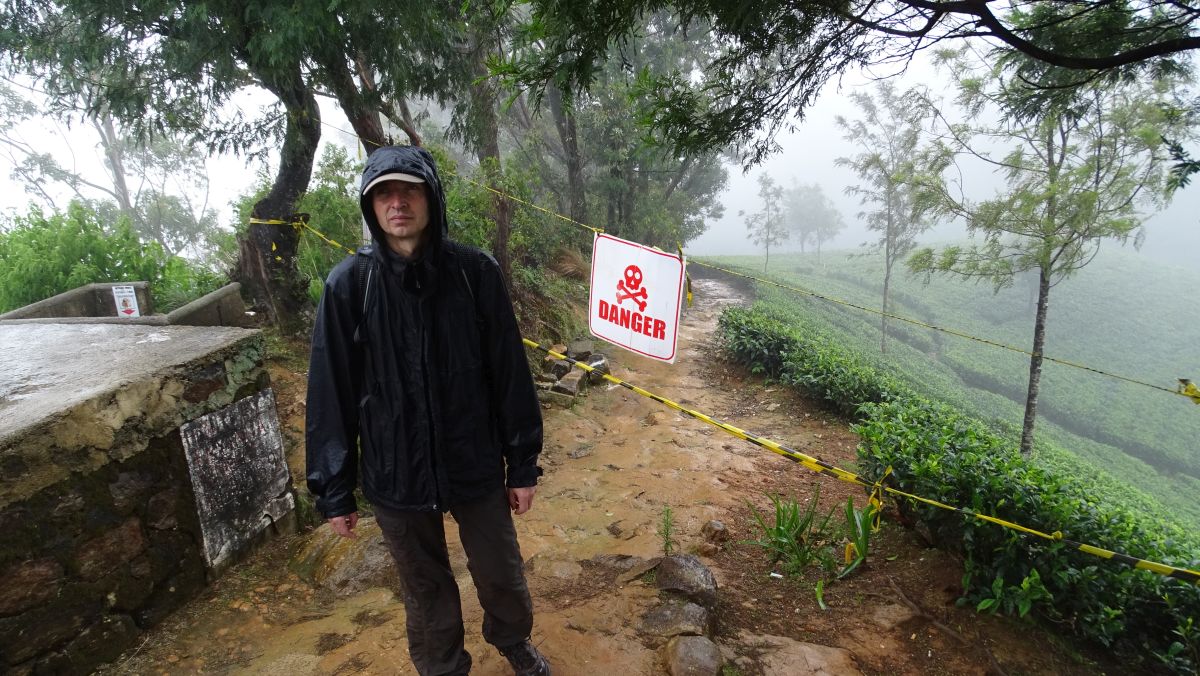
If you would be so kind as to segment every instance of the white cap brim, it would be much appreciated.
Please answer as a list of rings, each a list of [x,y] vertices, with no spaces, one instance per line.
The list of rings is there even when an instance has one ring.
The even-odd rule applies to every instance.
[[[426,183],[423,178],[411,174],[396,172],[381,175],[374,179],[365,187],[362,193],[365,196],[372,188],[381,183],[388,181],[402,181],[412,183]]]

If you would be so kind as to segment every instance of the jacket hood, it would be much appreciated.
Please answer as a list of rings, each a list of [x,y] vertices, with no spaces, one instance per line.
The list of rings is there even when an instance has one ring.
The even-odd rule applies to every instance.
[[[369,154],[360,185],[360,206],[363,218],[369,229],[376,246],[376,251],[383,252],[390,251],[383,233],[376,218],[370,197],[362,193],[373,180],[387,173],[405,173],[422,178],[426,183],[430,220],[425,248],[434,251],[447,236],[448,230],[445,195],[433,157],[425,148],[413,146],[383,146]]]

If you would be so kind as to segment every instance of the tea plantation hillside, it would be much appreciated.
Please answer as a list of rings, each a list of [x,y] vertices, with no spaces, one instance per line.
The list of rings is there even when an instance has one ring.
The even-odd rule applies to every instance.
[[[1137,489],[1118,496],[1097,495],[1097,500],[1116,499],[1133,507],[1151,511],[1187,530],[1200,530],[1200,407],[1183,397],[1047,361],[1044,368],[1037,432],[1039,462],[1076,475],[1096,474],[1098,485],[1111,485],[1111,478]],[[1051,291],[1045,354],[1172,389],[1180,376],[1200,380],[1200,306],[1195,289],[1200,288],[1200,272],[1154,264],[1131,253],[1108,252]],[[890,319],[888,353],[880,354],[880,315],[760,284],[760,301],[781,315],[826,332],[925,393],[999,426],[1018,439],[1028,374],[1027,355]],[[892,282],[892,313],[1026,350],[1032,343],[1035,285],[1032,277],[994,294],[991,286],[950,278],[916,276],[897,270]],[[819,263],[814,255],[772,255],[766,278],[870,308],[879,308],[882,282],[881,256],[825,253]],[[725,257],[705,261],[763,277],[760,257]]]

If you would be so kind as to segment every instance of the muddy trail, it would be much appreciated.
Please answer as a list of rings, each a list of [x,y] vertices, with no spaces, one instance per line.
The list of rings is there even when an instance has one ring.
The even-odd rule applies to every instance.
[[[1079,674],[1111,670],[1103,655],[1086,654],[1026,623],[988,616],[957,606],[962,565],[890,519],[873,541],[869,562],[844,581],[826,582],[821,609],[814,591],[819,569],[779,578],[764,549],[745,542],[759,536],[750,509],[771,510],[770,494],[808,502],[815,498],[839,520],[848,497],[861,506],[866,498],[858,488],[813,474],[791,462],[607,382],[594,387],[570,409],[545,409],[546,446],[541,461],[546,470],[532,510],[516,520],[536,610],[533,638],[560,676],[583,674],[635,676],[666,673],[660,643],[639,631],[642,617],[659,602],[649,576],[630,576],[604,562],[661,556],[663,511],[670,508],[676,549],[697,554],[716,576],[719,588],[715,638],[727,662],[722,674]],[[101,674],[409,674],[402,603],[386,585],[340,595],[297,576],[288,563],[329,532],[326,527],[276,540],[217,580],[199,597],[147,634],[146,638]],[[839,465],[853,468],[856,439],[847,422],[777,384],[770,384],[721,359],[714,337],[721,308],[747,302],[746,291],[720,279],[697,279],[696,306],[684,312],[678,362],[671,366],[608,348],[615,375],[682,404]],[[480,676],[512,674],[504,660],[481,639],[481,617],[451,518],[446,520],[451,556],[463,594],[468,647]],[[289,462],[298,481],[303,476],[303,363],[295,360],[272,369],[282,423],[290,438]],[[700,528],[712,519],[724,522],[733,537],[719,548],[705,541]]]

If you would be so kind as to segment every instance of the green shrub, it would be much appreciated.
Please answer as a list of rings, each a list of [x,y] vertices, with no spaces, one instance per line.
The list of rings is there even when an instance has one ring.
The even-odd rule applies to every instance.
[[[879,477],[891,466],[891,484],[903,491],[1010,521],[1051,534],[1059,530],[1069,539],[1191,569],[1200,567],[1194,551],[1196,537],[1178,537],[1180,532],[1156,518],[1099,500],[1095,487],[1065,474],[1053,474],[1020,455],[1014,444],[985,424],[946,405],[917,396],[913,391],[811,329],[794,327],[760,308],[726,311],[720,321],[723,345],[737,361],[797,386],[839,410],[856,412],[859,462],[864,477]],[[923,503],[902,503],[900,507],[927,525],[941,547],[957,552],[964,559],[964,600],[981,610],[1024,616],[1030,612],[1137,659],[1153,656],[1178,673],[1196,673],[1198,638],[1193,618],[1200,617],[1200,587],[1084,554],[1064,542],[1044,540]]]
[[[96,210],[74,201],[64,213],[46,214],[36,207],[16,218],[0,234],[0,313],[39,301],[89,283],[145,281],[150,283],[157,312],[168,312],[220,287],[227,281],[223,275],[176,256],[168,256],[157,243],[140,241],[124,216],[113,223],[104,223]]]

